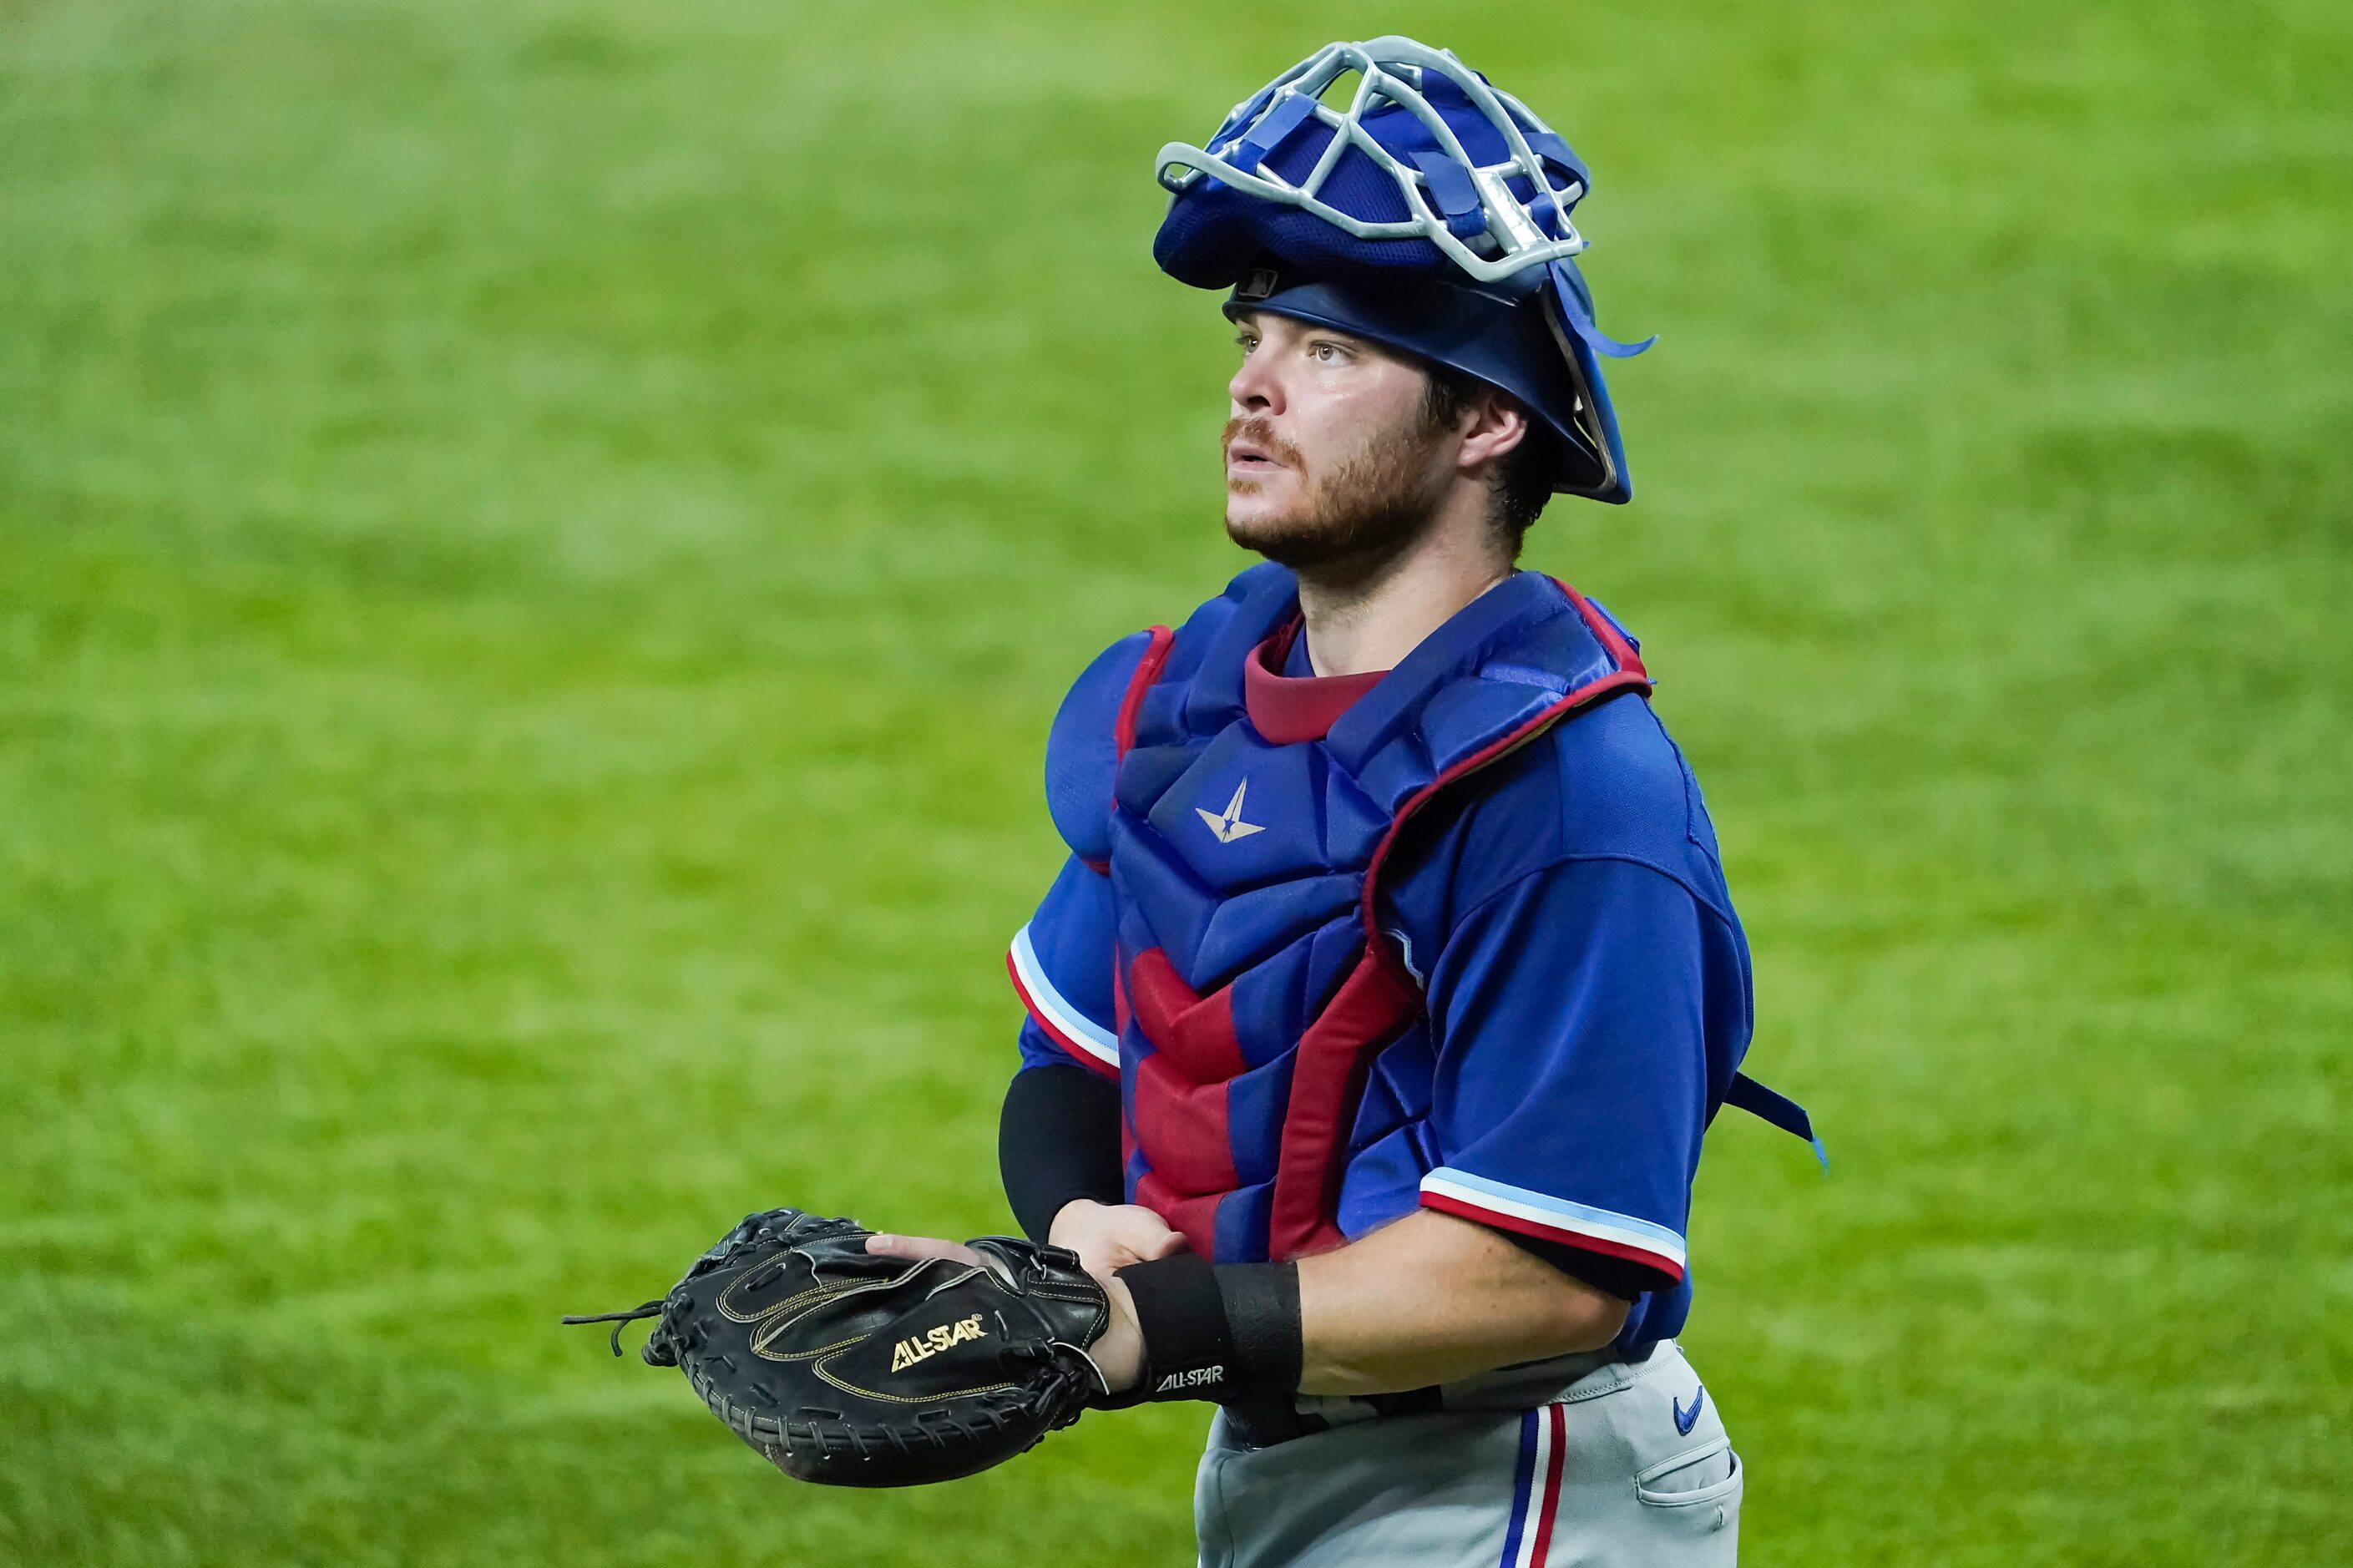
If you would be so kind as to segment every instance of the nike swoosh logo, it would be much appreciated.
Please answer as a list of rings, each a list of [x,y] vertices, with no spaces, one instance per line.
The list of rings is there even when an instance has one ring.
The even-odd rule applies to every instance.
[[[1677,1401],[1671,1400],[1674,1421],[1679,1435],[1688,1436],[1695,1426],[1706,1393],[1703,1385],[1694,1394],[1692,1403],[1687,1410]]]

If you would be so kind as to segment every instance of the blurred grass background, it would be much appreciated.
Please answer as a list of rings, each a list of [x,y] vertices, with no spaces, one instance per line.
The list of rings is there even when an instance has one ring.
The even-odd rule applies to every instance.
[[[1400,29],[1454,48],[1551,117],[1599,172],[1586,219],[1605,326],[1663,342],[1616,376],[1641,497],[1624,511],[1557,502],[1529,557],[1604,597],[1645,637],[1664,713],[1706,783],[1758,963],[1759,1074],[1810,1102],[1837,1154],[1834,1177],[1738,1117],[1713,1138],[1694,1231],[1701,1303],[1687,1340],[1750,1462],[1746,1560],[1759,1563],[2274,1563],[2353,1561],[2353,13],[2332,4],[1295,5],[1258,17],[1171,5],[379,0],[19,0],[0,8],[0,1560],[28,1564],[1187,1563],[1194,1409],[1103,1417],[983,1479],[893,1496],[786,1486],[662,1377],[553,1318],[639,1300],[744,1210],[786,1201],[953,1235],[1001,1227],[992,1125],[1016,1016],[998,957],[1058,860],[1038,792],[1039,743],[1061,685],[1112,637],[1184,612],[1241,563],[1219,533],[1214,447],[1230,347],[1211,302],[1153,271],[1151,157],[1323,40]]]

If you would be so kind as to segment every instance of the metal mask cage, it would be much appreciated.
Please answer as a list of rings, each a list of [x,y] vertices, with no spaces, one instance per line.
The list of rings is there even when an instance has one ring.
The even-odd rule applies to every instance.
[[[1427,239],[1473,279],[1489,282],[1576,256],[1588,247],[1568,215],[1588,189],[1584,172],[1562,139],[1516,99],[1493,88],[1453,55],[1398,35],[1359,43],[1335,42],[1299,63],[1233,110],[1206,149],[1175,141],[1161,148],[1155,169],[1163,186],[1176,195],[1205,174],[1250,196],[1299,208],[1360,239]],[[1349,147],[1357,148],[1395,181],[1411,217],[1394,221],[1362,220],[1321,199],[1318,193]],[[1427,72],[1443,76],[1495,130],[1510,154],[1500,163],[1479,163],[1423,93]],[[1401,160],[1362,126],[1366,113],[1391,104],[1417,119],[1454,167],[1433,174]],[[1267,170],[1239,166],[1238,154],[1255,163],[1312,116],[1335,132],[1305,180],[1295,185]],[[1446,196],[1432,204],[1432,179],[1457,182],[1467,173],[1484,226],[1466,236],[1449,224]],[[1348,108],[1342,112],[1321,101],[1323,94],[1351,70],[1360,77]],[[1515,176],[1527,179],[1533,194],[1523,203],[1509,187]],[[1548,163],[1573,171],[1566,184],[1555,185]]]

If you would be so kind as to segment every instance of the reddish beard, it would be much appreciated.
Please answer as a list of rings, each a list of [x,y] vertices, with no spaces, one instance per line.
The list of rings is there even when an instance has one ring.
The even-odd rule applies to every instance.
[[[1230,418],[1221,437],[1224,448],[1242,438],[1294,472],[1304,492],[1302,502],[1284,516],[1238,523],[1229,507],[1225,523],[1234,542],[1297,571],[1359,559],[1369,564],[1392,558],[1419,537],[1434,521],[1444,478],[1430,461],[1443,428],[1421,418],[1403,432],[1381,432],[1311,471],[1298,448],[1279,437],[1263,415]],[[1255,494],[1261,481],[1247,479],[1229,480],[1232,492]]]

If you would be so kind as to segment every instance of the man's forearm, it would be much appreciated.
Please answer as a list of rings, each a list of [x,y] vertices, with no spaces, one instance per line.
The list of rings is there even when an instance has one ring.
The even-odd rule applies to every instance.
[[[1301,1392],[1322,1394],[1356,1394],[1400,1391],[1458,1379],[1502,1366],[1606,1346],[1624,1323],[1629,1303],[1569,1277],[1482,1225],[1423,1209],[1337,1250],[1302,1259],[1298,1265],[1303,1353]]]

